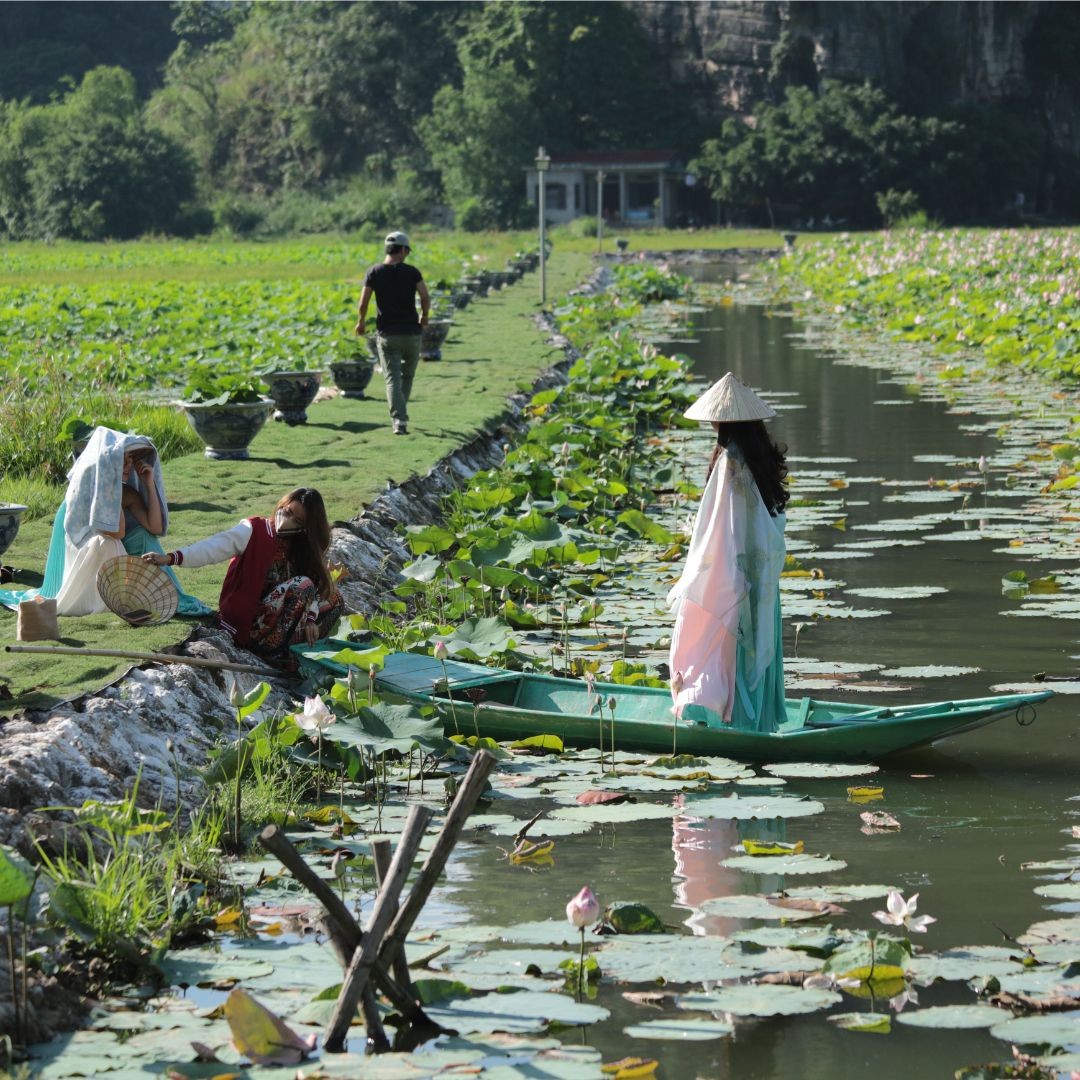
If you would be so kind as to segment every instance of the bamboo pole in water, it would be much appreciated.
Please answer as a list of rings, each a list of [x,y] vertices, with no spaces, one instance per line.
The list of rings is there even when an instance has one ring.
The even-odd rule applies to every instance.
[[[192,666],[216,670],[224,670],[263,675],[280,678],[286,673],[271,668],[229,661],[220,661],[207,658],[194,657],[172,654],[88,648],[84,647],[7,644],[4,648],[8,652],[15,652],[68,655],[88,655]]]

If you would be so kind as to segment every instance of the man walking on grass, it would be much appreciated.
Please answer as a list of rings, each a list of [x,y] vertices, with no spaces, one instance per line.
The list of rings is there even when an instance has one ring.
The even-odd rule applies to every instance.
[[[367,270],[359,302],[358,320],[354,332],[359,336],[365,336],[367,311],[373,292],[377,301],[376,345],[386,384],[387,398],[395,434],[407,435],[408,414],[407,406],[420,356],[422,332],[429,322],[430,296],[419,269],[404,262],[411,251],[407,235],[399,230],[386,235],[384,261]],[[420,296],[421,314],[417,320],[415,299]]]

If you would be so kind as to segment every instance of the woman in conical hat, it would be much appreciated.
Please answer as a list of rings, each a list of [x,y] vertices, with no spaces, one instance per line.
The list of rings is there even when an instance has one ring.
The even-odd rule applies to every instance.
[[[777,413],[730,372],[685,411],[688,418],[712,423],[718,437],[682,575],[668,596],[676,616],[670,659],[676,715],[682,720],[766,732],[775,731],[785,717],[779,582],[784,563],[784,509],[788,500],[784,451],[770,437],[763,422]]]

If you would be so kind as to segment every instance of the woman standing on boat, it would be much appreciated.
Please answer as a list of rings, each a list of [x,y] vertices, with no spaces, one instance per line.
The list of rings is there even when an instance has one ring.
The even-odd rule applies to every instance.
[[[729,372],[686,411],[686,418],[711,422],[718,438],[703,496],[699,507],[682,577],[667,597],[676,615],[670,658],[676,714],[681,720],[762,732],[775,731],[785,717],[779,579],[785,560],[784,511],[788,498],[784,450],[771,440],[763,422],[777,413]]]

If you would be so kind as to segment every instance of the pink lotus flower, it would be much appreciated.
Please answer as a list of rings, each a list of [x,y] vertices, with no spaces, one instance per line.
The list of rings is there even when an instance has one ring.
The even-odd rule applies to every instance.
[[[600,907],[597,898],[586,885],[567,905],[566,910],[568,921],[575,926],[581,929],[596,922],[600,914]]]
[[[441,662],[445,661],[449,655],[447,647],[444,642],[440,641],[434,645],[434,658]]]
[[[319,696],[305,698],[303,713],[295,715],[296,723],[309,735],[321,735],[326,728],[336,720],[336,716]]]

